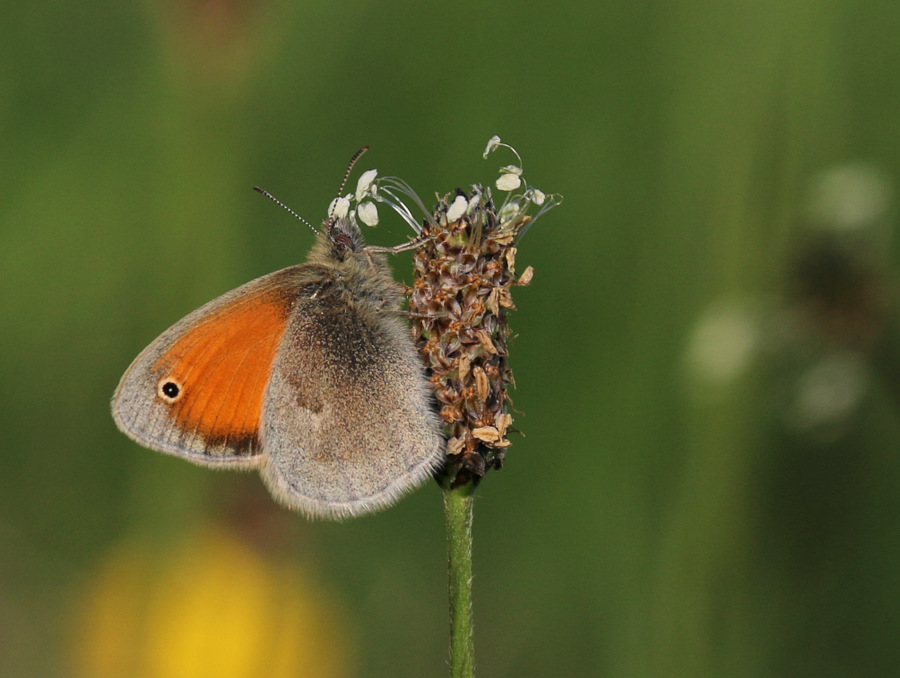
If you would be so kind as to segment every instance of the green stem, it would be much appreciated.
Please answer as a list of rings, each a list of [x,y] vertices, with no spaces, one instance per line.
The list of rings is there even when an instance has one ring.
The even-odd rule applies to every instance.
[[[448,542],[449,603],[450,617],[450,678],[472,678],[474,674],[473,614],[472,607],[472,529],[474,489],[470,484],[454,489],[444,489],[445,518]]]

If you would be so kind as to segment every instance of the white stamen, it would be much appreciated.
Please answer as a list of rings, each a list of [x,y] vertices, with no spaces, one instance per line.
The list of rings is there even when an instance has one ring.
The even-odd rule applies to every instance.
[[[337,197],[331,203],[328,210],[328,214],[330,217],[345,218],[348,216],[350,209],[350,202],[348,198],[344,197]]]
[[[355,196],[357,201],[361,201],[368,196],[374,196],[377,189],[377,184],[373,184],[378,173],[376,169],[371,169],[363,173],[358,180]]]
[[[357,214],[360,220],[368,226],[373,227],[377,225],[379,221],[379,218],[376,205],[372,202],[367,201],[359,204],[357,210]]]
[[[531,187],[525,195],[535,204],[539,206],[543,204],[546,199],[546,195],[538,189]]]
[[[481,192],[481,187],[476,185],[477,186],[473,186],[473,194],[468,203],[467,212],[469,214],[474,214],[478,207],[482,204],[483,196]]]
[[[483,158],[486,159],[489,154],[495,150],[500,146],[501,140],[498,135],[495,135],[490,138],[488,142],[485,150],[483,154]]]
[[[468,200],[462,195],[457,195],[455,199],[448,209],[446,216],[449,223],[451,223],[456,221],[465,214],[468,207]]]
[[[508,173],[500,176],[496,181],[496,187],[502,191],[512,191],[518,189],[521,185],[521,179],[518,174]]]

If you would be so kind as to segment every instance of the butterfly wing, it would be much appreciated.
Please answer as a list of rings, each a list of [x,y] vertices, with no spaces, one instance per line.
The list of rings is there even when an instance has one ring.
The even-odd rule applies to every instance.
[[[268,386],[262,428],[263,444],[266,454],[263,476],[274,495],[291,508],[299,509],[314,517],[342,518],[381,508],[393,503],[402,493],[422,483],[440,463],[444,444],[440,423],[432,410],[430,389],[406,326],[393,312],[378,312],[369,304],[356,304],[346,295],[323,288],[320,293],[298,299],[281,343]]]
[[[210,302],[178,322],[147,347],[134,361],[122,378],[112,401],[113,416],[120,429],[142,445],[204,465],[248,467],[259,467],[262,451],[260,430],[266,386],[290,316],[290,310],[299,292],[295,283],[302,266],[296,266],[261,277]]]

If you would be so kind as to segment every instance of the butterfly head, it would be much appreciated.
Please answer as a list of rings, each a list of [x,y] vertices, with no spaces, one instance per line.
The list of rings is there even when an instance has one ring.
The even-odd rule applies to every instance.
[[[363,237],[354,212],[350,207],[350,201],[348,197],[338,197],[329,205],[328,216],[322,224],[320,242],[323,240],[327,242],[329,254],[333,260],[344,261],[354,254],[362,251],[364,247]]]

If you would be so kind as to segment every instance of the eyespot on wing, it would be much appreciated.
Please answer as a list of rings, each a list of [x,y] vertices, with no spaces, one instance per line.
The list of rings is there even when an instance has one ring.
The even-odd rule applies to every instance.
[[[120,429],[139,443],[157,450],[185,457],[198,463],[216,465],[232,462],[248,466],[247,459],[262,454],[259,432],[266,387],[296,292],[293,267],[255,280],[207,304],[174,325],[142,352],[125,373],[113,399],[113,415]]]

